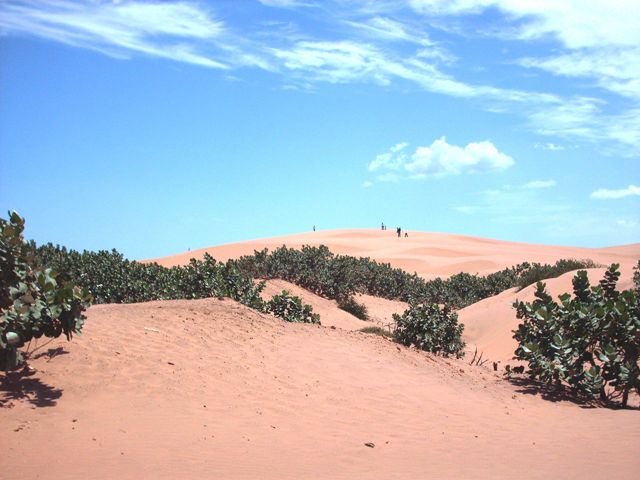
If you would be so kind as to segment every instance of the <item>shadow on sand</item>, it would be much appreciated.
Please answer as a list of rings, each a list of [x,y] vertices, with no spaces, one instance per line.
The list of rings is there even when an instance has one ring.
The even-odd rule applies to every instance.
[[[622,407],[620,403],[612,401],[602,402],[580,396],[565,386],[558,387],[523,377],[511,377],[507,379],[510,383],[519,388],[515,391],[521,394],[537,396],[538,395],[546,401],[557,402],[566,401],[578,405],[582,408],[589,409],[603,407],[613,409],[623,409],[640,410],[640,407],[630,406]]]
[[[15,372],[9,372],[0,378],[0,408],[12,407],[14,401],[22,401],[27,402],[37,407],[51,407],[56,405],[58,399],[62,396],[63,390],[49,385],[43,382],[38,378],[33,376],[35,372],[25,368]]]

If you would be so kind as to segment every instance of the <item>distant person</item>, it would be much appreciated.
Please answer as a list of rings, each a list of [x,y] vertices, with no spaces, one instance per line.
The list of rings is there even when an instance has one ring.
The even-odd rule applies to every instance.
[[[399,239],[401,236],[401,228],[399,227],[397,227],[397,235]]]
[[[405,231],[404,237],[407,238],[408,237],[408,233],[406,232]]]
[[[313,229],[314,233],[316,231],[316,227],[314,224]]]
[[[385,231],[383,230],[385,230],[385,226],[383,222],[382,222],[381,226],[381,230]]]

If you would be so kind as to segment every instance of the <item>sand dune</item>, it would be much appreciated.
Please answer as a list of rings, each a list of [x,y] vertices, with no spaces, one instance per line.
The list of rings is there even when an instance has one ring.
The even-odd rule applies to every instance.
[[[417,273],[426,278],[445,277],[462,271],[473,273],[486,274],[527,261],[531,262],[552,263],[562,258],[590,259],[601,264],[619,263],[632,266],[640,257],[640,244],[596,249],[560,246],[536,245],[441,233],[409,232],[409,238],[397,238],[395,232],[370,229],[320,231],[287,236],[254,240],[206,248],[152,260],[166,266],[185,264],[191,258],[200,258],[207,252],[217,259],[223,261],[252,253],[263,248],[275,249],[283,245],[293,248],[299,248],[303,245],[326,245],[333,253],[366,257]]]
[[[263,300],[267,300],[285,290],[291,294],[299,297],[304,303],[312,306],[314,313],[320,314],[322,326],[334,327],[346,330],[356,330],[372,326],[384,326],[390,324],[393,320],[391,316],[395,313],[401,314],[408,307],[407,303],[361,294],[356,294],[355,298],[358,303],[363,304],[367,307],[369,318],[368,322],[361,320],[349,313],[338,308],[336,301],[323,298],[287,281],[276,279],[266,281],[266,286],[262,293]]]
[[[519,323],[512,305],[516,300],[528,302],[534,301],[536,286],[532,285],[520,291],[516,288],[507,290],[496,296],[482,300],[459,311],[459,321],[465,324],[464,338],[467,343],[467,351],[473,353],[477,346],[478,352],[484,352],[484,357],[502,364],[509,363],[513,356],[517,344],[512,336]],[[565,293],[573,293],[572,282],[575,272],[568,272],[562,276],[544,281],[548,292],[557,300],[558,296]],[[618,290],[633,288],[633,269],[627,266],[621,268],[621,277],[618,283]],[[602,279],[606,269],[601,268],[587,270],[591,285],[596,285]]]
[[[128,479],[141,478],[239,479],[464,478],[635,478],[640,465],[636,447],[640,441],[640,415],[632,410],[585,409],[569,402],[549,402],[461,360],[447,360],[402,347],[380,337],[321,326],[289,324],[255,312],[230,300],[205,300],[93,306],[89,311],[84,334],[70,343],[58,339],[31,362],[38,372],[24,379],[19,392],[3,381],[0,392],[0,442],[3,452],[2,478]]]
[[[290,324],[247,308],[231,300],[206,299],[90,307],[84,333],[69,343],[58,339],[38,352],[30,362],[36,371],[17,382],[3,378],[0,387],[0,446],[3,452],[1,478],[106,479],[117,478],[262,479],[567,478],[636,478],[639,469],[640,417],[637,410],[587,409],[570,402],[544,400],[529,386],[511,384],[488,368],[468,366],[468,360],[444,359],[398,345],[382,337],[356,331],[364,326],[389,323],[393,313],[401,313],[407,305],[365,295],[356,298],[368,307],[372,322],[363,322],[338,308],[336,304],[279,279],[266,282],[265,299],[286,289],[320,312],[323,326]],[[624,275],[621,287],[630,286],[631,268],[640,256],[640,244],[598,249],[530,245],[454,235],[410,232],[409,238],[396,238],[393,233],[368,229],[313,233],[220,246],[157,260],[164,265],[180,264],[207,251],[220,260],[251,253],[253,249],[324,244],[337,253],[371,257],[430,277],[463,271],[485,273],[526,261],[553,262],[560,258],[588,258],[601,263],[622,262]],[[467,342],[493,360],[508,361],[515,346],[510,332],[517,324],[511,305],[515,299],[533,300],[533,286],[517,293],[512,289],[460,311]],[[571,273],[546,282],[554,295],[571,290]],[[600,279],[603,268],[590,272],[593,283]]]

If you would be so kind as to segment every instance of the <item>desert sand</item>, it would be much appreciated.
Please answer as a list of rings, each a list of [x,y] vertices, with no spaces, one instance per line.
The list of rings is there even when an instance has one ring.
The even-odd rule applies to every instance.
[[[486,274],[527,261],[531,262],[552,263],[561,258],[590,259],[603,265],[618,263],[632,267],[639,258],[640,244],[595,249],[574,247],[541,245],[512,242],[460,235],[407,231],[409,237],[398,238],[394,231],[369,229],[318,231],[282,237],[268,238],[205,248],[157,259],[148,259],[166,266],[187,264],[190,258],[202,258],[205,252],[222,261],[251,254],[256,250],[267,248],[271,250],[285,245],[290,248],[299,248],[304,245],[316,246],[325,245],[334,253],[369,258],[403,269],[411,273],[415,272],[427,279],[449,276],[463,271],[471,273]]]
[[[469,366],[469,359],[446,359],[398,345],[382,337],[357,331],[364,326],[390,321],[392,314],[403,310],[404,304],[361,295],[375,322],[364,322],[336,308],[336,304],[281,280],[267,281],[267,297],[284,289],[302,297],[321,315],[322,326],[285,323],[226,299],[166,301],[126,305],[91,306],[83,333],[70,342],[58,339],[36,352],[30,364],[35,371],[14,383],[3,380],[0,386],[0,446],[4,452],[0,478],[84,479],[89,478],[290,479],[545,478],[636,478],[640,467],[640,411],[587,407],[566,399],[548,399],[530,385],[508,381],[487,366]],[[640,256],[640,245],[596,250],[538,246],[433,234],[410,234],[409,239],[386,238],[373,231],[315,232],[333,251],[409,263],[425,276],[470,271],[487,272],[524,261],[551,261],[565,257],[590,258],[601,263],[623,263],[623,286],[630,284],[631,266]],[[518,324],[509,303],[515,299],[532,300],[531,287],[519,292],[510,290],[460,311],[467,343],[484,351],[494,361],[507,361],[513,351],[510,330]],[[208,249],[234,256],[262,247],[259,241]],[[554,295],[570,290],[571,274],[546,282]],[[310,243],[306,234],[284,241]],[[601,277],[602,268],[589,274],[593,284]],[[186,256],[162,260],[165,264],[180,263]]]

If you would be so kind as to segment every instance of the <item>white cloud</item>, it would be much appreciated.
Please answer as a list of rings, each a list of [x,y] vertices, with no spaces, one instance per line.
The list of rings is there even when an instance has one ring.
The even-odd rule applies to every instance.
[[[362,185],[363,188],[369,188],[373,186],[374,184],[373,182],[369,181],[364,181]]]
[[[185,40],[194,41],[211,40],[221,35],[224,29],[223,23],[212,19],[205,10],[186,3],[135,2],[117,3],[50,1],[41,3],[7,4],[2,7],[0,18],[0,27],[3,32],[20,32],[51,39],[74,46],[92,49],[121,58],[135,52],[213,68],[228,68],[225,64],[200,52],[192,43],[185,43]]]
[[[273,49],[273,54],[282,61],[288,70],[306,72],[314,76],[316,80],[326,81],[332,83],[343,83],[373,79],[376,83],[389,84],[388,77],[384,67],[385,60],[375,47],[348,41],[334,42],[322,42],[302,41],[296,43],[292,49]]]
[[[627,188],[615,190],[601,188],[591,193],[590,196],[593,199],[618,199],[630,196],[640,196],[640,187],[635,185],[629,185]]]
[[[637,220],[625,219],[620,219],[616,221],[616,224],[622,227],[627,228],[632,228],[636,227],[640,224]]]
[[[523,185],[522,188],[527,189],[539,189],[550,188],[556,186],[556,181],[554,180],[538,180],[534,181],[531,181]]]
[[[548,143],[535,143],[534,148],[543,150],[554,151],[560,151],[565,150],[565,146],[555,144],[550,142],[546,142]]]
[[[447,144],[445,136],[440,138],[427,147],[418,147],[412,157],[412,161],[405,164],[405,168],[413,178],[423,178],[431,176],[458,175],[462,173],[482,173],[494,170],[503,170],[515,164],[513,158],[501,152],[489,141],[477,142],[470,143],[464,147]]]
[[[389,151],[378,155],[376,157],[368,166],[368,171],[375,171],[381,169],[381,168],[391,170],[400,170],[406,162],[406,154],[402,153],[403,151],[408,145],[407,143],[399,143],[389,149]]]
[[[297,24],[294,17],[287,17],[287,21],[260,18],[257,26],[243,23],[241,31],[230,12],[222,23],[205,2],[161,1],[48,0],[34,1],[0,0],[0,33],[38,36],[78,47],[92,49],[121,59],[142,54],[217,69],[255,68],[281,75],[285,87],[312,91],[318,82],[337,84],[364,82],[383,86],[407,83],[428,92],[473,100],[485,110],[515,114],[525,118],[530,129],[542,135],[594,142],[607,142],[624,147],[626,155],[636,155],[640,150],[640,22],[636,1],[572,0],[559,1],[475,0],[334,1],[328,5],[308,0],[261,0],[262,4],[272,7],[314,7],[314,18]],[[526,41],[555,39],[559,45],[551,56],[547,47],[545,56],[509,60],[509,68],[536,69],[573,79],[578,78],[611,94],[622,95],[626,103],[607,102],[593,95],[568,95],[471,82],[456,74],[454,68],[471,66],[481,68],[486,65],[464,65],[451,53],[456,46],[455,32],[440,43],[431,39],[435,26],[457,21],[459,16],[479,14],[488,9],[503,13],[495,16],[500,28],[488,34]]]
[[[519,39],[534,39],[553,36],[568,48],[598,47],[604,45],[635,46],[640,44],[640,31],[638,27],[640,16],[637,0],[617,0],[613,2],[609,0],[537,0],[533,1],[511,0],[409,0],[409,5],[421,13],[431,15],[460,15],[477,14],[489,8],[496,8],[513,19],[521,20],[517,33]]]
[[[477,213],[479,211],[479,207],[477,206],[456,206],[458,207],[454,207],[454,210],[461,213],[469,215]]]
[[[640,99],[640,47],[633,48],[610,48],[584,49],[571,53],[544,58],[536,58],[528,57],[519,60],[519,64],[526,67],[543,69],[555,75],[570,77],[592,77],[597,85],[620,95]]]
[[[437,177],[470,173],[480,173],[503,170],[511,166],[515,163],[511,157],[501,152],[489,141],[473,142],[464,147],[448,144],[445,137],[441,137],[433,142],[430,146],[419,146],[410,156],[406,151],[407,143],[397,144],[386,152],[377,156],[368,166],[369,171],[385,170],[397,178],[402,174],[410,178],[419,179],[429,177]]]

